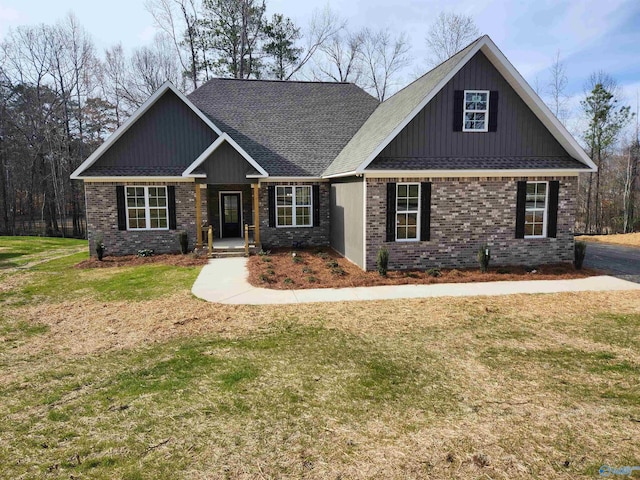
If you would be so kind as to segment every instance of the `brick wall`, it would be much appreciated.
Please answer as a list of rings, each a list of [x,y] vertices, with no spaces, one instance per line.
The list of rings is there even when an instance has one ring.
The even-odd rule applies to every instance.
[[[295,243],[299,242],[306,246],[329,246],[330,240],[330,184],[327,182],[303,182],[291,183],[284,182],[280,183],[263,183],[260,185],[259,204],[260,213],[261,243],[265,249],[276,247],[290,247]],[[269,227],[268,202],[268,185],[320,185],[320,225],[311,227]]]
[[[491,265],[537,265],[573,261],[575,200],[577,189],[577,177],[532,178],[479,178],[367,179],[367,201],[366,262],[368,270],[376,268],[376,257],[379,248],[384,245],[390,252],[390,269],[444,267],[455,268],[474,267],[478,266],[476,255],[481,244],[486,243],[491,247]],[[426,242],[386,242],[386,183],[432,181],[431,214],[431,240]],[[557,238],[515,239],[517,180],[560,180],[557,232]]]
[[[141,249],[152,249],[157,253],[171,253],[180,251],[178,232],[183,230],[188,232],[190,249],[194,247],[196,235],[195,187],[193,183],[145,182],[128,183],[129,185],[146,186],[166,186],[171,185],[175,186],[177,230],[138,231],[132,230],[118,231],[117,213],[116,186],[128,184],[120,182],[85,182],[85,189],[87,224],[90,254],[95,255],[95,239],[98,234],[102,234],[106,250],[105,255],[119,255],[134,254]],[[203,218],[206,218],[206,210],[203,210]]]

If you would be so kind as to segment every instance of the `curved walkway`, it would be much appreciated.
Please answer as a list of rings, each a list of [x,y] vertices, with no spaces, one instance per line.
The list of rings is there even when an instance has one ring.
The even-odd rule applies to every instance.
[[[347,301],[353,301],[455,296],[490,296],[512,294],[554,293],[563,292],[625,290],[640,289],[640,284],[609,276],[598,276],[580,279],[564,280],[543,280],[445,284],[380,286],[333,289],[326,288],[320,289],[279,290],[254,287],[247,282],[246,258],[223,258],[210,261],[201,271],[192,288],[192,293],[197,297],[207,301],[226,304],[284,304]]]

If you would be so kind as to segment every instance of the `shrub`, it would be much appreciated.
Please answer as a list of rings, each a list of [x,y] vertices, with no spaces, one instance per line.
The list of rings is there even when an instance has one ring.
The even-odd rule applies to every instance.
[[[269,279],[268,275],[263,273],[264,274],[260,274],[259,279],[260,281],[264,283],[269,283],[270,281],[270,277]]]
[[[271,253],[270,250],[266,250],[261,249],[258,253],[259,256],[267,256]]]
[[[275,275],[275,271],[271,268],[268,268],[266,271],[267,274],[272,276]]]
[[[314,273],[312,269],[310,267],[306,266],[302,269],[302,272],[306,274],[310,274]]]
[[[331,269],[331,273],[336,276],[342,276],[346,275],[346,273],[344,269],[338,266]]]
[[[318,251],[316,254],[317,257],[322,259],[325,260],[329,258],[329,256],[326,252],[322,251]]]
[[[339,265],[337,261],[335,260],[329,260],[326,264],[327,268],[331,269],[339,267]]]
[[[154,252],[154,250],[152,249],[141,249],[137,251],[137,256],[140,257],[149,257],[153,256]]]
[[[187,254],[188,252],[188,233],[185,231],[180,231],[178,235],[179,237],[179,241],[182,255],[183,254]]]
[[[304,262],[304,261],[301,256],[300,256],[295,252],[293,252],[292,257],[293,263],[299,264]]]
[[[319,280],[316,277],[311,275],[307,277],[307,281],[310,283],[315,283]]]
[[[419,274],[415,272],[407,272],[406,271],[405,276],[409,278],[413,278],[415,279],[419,278]]]
[[[441,272],[439,268],[432,268],[428,270],[427,269],[427,274],[432,277],[436,278],[441,276]]]
[[[95,241],[95,250],[99,261],[102,261],[106,248],[104,244],[103,238],[104,237],[100,234],[96,236]]]
[[[377,259],[376,263],[378,272],[381,276],[386,277],[388,271],[389,253],[386,247],[381,247],[378,251],[377,255]]]
[[[586,254],[587,245],[586,242],[576,241],[574,248],[574,267],[578,270],[582,269],[583,264]]]
[[[478,251],[478,255],[477,256],[481,271],[484,273],[486,273],[488,269],[490,261],[490,250],[488,245],[483,244]]]
[[[292,284],[294,283],[293,279],[292,279],[288,277],[283,280],[284,285],[285,284]]]
[[[263,262],[268,263],[269,263],[273,260],[268,256],[262,256],[261,258]]]

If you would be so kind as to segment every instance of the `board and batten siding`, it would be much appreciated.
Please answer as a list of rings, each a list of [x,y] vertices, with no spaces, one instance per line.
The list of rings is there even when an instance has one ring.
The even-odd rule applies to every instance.
[[[112,145],[108,149],[90,169],[96,167],[182,167],[186,168],[217,138],[217,134],[182,101],[176,94],[168,90]]]
[[[337,181],[331,184],[330,202],[331,218],[331,231],[330,236],[332,248],[360,267],[365,269],[364,258],[364,183],[362,178],[353,178],[342,181]]]
[[[247,184],[254,183],[256,179],[246,179],[247,174],[256,174],[258,173],[247,161],[240,153],[227,142],[223,142],[203,163],[198,172],[203,171],[207,176],[207,184]]]
[[[380,154],[377,158],[426,157],[481,157],[568,156],[568,154],[486,57],[482,52],[478,52],[398,135]],[[482,90],[497,91],[499,96],[498,105],[497,132],[453,132],[454,94],[455,90]],[[375,159],[368,169],[375,169]]]

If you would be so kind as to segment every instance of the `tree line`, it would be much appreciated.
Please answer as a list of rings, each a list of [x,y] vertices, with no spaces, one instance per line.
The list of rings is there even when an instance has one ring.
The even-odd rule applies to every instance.
[[[99,52],[92,38],[72,14],[52,25],[26,25],[10,30],[0,44],[0,234],[37,234],[81,237],[85,235],[83,188],[81,182],[69,180],[69,176],[91,152],[158,88],[168,79],[186,94],[213,77],[354,82],[382,101],[411,79],[405,73],[417,60],[410,55],[411,46],[405,33],[373,28],[354,29],[329,7],[315,11],[307,25],[298,25],[280,12],[267,17],[265,0],[147,0],[145,7],[153,19],[157,34],[151,43],[128,52],[119,43]],[[632,117],[628,107],[618,106],[619,90],[611,78],[602,73],[594,76],[592,87],[583,100],[584,116],[590,124],[582,136],[587,152],[602,169],[580,181],[579,224],[588,231],[631,229],[638,227],[638,164],[637,129],[635,147],[630,142],[625,154],[619,141]],[[481,34],[471,17],[443,12],[433,21],[424,40],[430,56],[422,61],[434,67]],[[558,56],[551,70],[552,87],[542,95],[559,119],[567,121],[565,67]]]

